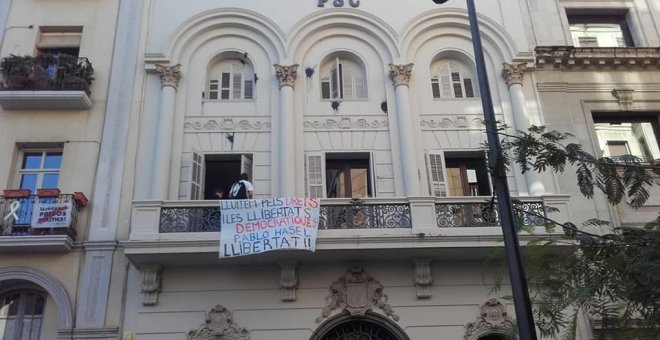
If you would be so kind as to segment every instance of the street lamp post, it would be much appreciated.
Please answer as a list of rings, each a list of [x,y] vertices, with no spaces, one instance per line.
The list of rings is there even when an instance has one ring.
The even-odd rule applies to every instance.
[[[512,290],[519,335],[521,340],[537,340],[527,283],[523,267],[521,262],[519,244],[515,228],[513,211],[507,181],[506,174],[500,171],[501,167],[497,165],[503,161],[500,157],[501,146],[497,132],[496,119],[488,80],[474,0],[466,0],[470,27],[477,70],[477,74],[486,127],[487,139],[489,147],[489,161],[492,172],[493,187],[497,198],[499,215],[502,228],[508,269]],[[431,0],[437,4],[443,4],[449,0]]]

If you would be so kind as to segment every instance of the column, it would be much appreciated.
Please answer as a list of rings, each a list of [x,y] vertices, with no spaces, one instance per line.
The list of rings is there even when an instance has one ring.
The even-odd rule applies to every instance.
[[[273,185],[274,196],[287,197],[295,196],[295,181],[296,175],[295,168],[295,127],[294,104],[294,94],[295,82],[297,78],[297,72],[298,64],[286,66],[274,64],[276,75],[280,88],[279,127],[274,136],[271,151],[273,155],[274,164],[272,166],[278,169],[279,178],[272,178],[272,180],[278,182]]]
[[[413,64],[412,63],[404,65],[399,65],[389,64],[390,70],[390,76],[395,88],[396,103],[397,121],[399,140],[399,150],[403,174],[404,188],[404,192],[406,196],[419,196],[420,192],[419,179],[416,156],[417,152],[415,146],[415,136],[413,126],[413,122],[410,111],[409,85]]]
[[[525,107],[525,98],[522,85],[524,74],[526,67],[526,63],[503,63],[502,75],[508,87],[514,120],[514,129],[525,131],[530,127],[530,118]],[[544,185],[538,173],[532,170],[525,172],[525,177],[527,184],[529,195],[534,196],[544,195],[545,191]]]
[[[152,179],[149,198],[156,199],[167,199],[170,178],[172,139],[174,120],[174,113],[177,87],[181,77],[180,64],[169,66],[156,64],[156,69],[159,74],[161,83],[161,91],[159,112],[158,116],[156,134],[154,142],[154,159],[152,171]]]

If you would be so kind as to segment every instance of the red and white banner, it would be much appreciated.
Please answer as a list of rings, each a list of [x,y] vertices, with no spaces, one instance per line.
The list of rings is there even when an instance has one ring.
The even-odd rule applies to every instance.
[[[60,228],[69,227],[72,221],[71,216],[73,206],[71,202],[65,203],[50,203],[36,202],[33,207],[31,226],[33,228]]]

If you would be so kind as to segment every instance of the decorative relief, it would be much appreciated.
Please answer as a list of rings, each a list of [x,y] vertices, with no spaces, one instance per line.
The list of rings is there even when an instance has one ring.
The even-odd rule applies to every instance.
[[[431,287],[432,283],[431,266],[430,267],[431,259],[413,259],[414,267],[414,283],[417,289],[417,297],[420,299],[427,299],[431,297]]]
[[[509,87],[513,85],[518,84],[522,85],[523,80],[524,76],[524,72],[526,71],[526,63],[503,63],[502,76],[505,80],[507,87]]]
[[[188,130],[205,131],[233,131],[242,130],[246,131],[255,130],[269,130],[271,127],[271,123],[267,121],[252,121],[244,119],[235,121],[233,118],[225,118],[221,121],[213,119],[188,119],[184,124],[184,128]]]
[[[376,120],[378,119],[369,120],[361,118],[359,119],[352,119],[348,117],[343,117],[339,120],[333,119],[327,119],[324,121],[304,121],[304,128],[331,130],[349,130],[354,129],[358,130],[371,129],[386,129],[390,126],[387,120]]]
[[[281,297],[282,301],[287,302],[296,301],[296,291],[298,284],[298,280],[296,270],[296,262],[284,262],[280,263],[281,275],[280,283],[281,291]]]
[[[457,116],[452,118],[444,118],[437,120],[432,119],[426,120],[421,120],[420,124],[422,128],[429,129],[454,128],[473,128],[484,129],[485,127],[484,122],[482,118],[471,118],[464,116]]]
[[[481,336],[494,333],[499,334],[506,334],[509,332],[514,330],[515,324],[512,318],[508,316],[505,306],[495,298],[491,298],[484,304],[480,308],[480,315],[475,322],[469,322],[466,326],[466,331],[464,337],[467,340],[477,339]]]
[[[332,312],[337,309],[348,312],[351,316],[363,316],[366,312],[375,308],[379,308],[383,311],[385,315],[390,317],[397,322],[400,318],[394,313],[392,307],[388,303],[388,296],[382,292],[384,288],[382,284],[369,275],[365,273],[361,267],[353,267],[346,271],[344,275],[330,286],[329,290],[330,292],[326,298],[326,305],[322,310],[322,315],[316,319],[317,323],[329,317]]]
[[[172,65],[174,66],[168,66],[159,64],[155,64],[156,70],[159,74],[162,86],[169,86],[177,88],[181,77],[180,64]]]
[[[162,277],[161,276],[161,267],[157,265],[151,266],[145,266],[141,269],[143,282],[142,280],[141,290],[144,294],[143,305],[148,306],[155,306],[158,302],[158,295],[160,291]]]
[[[633,98],[634,90],[630,89],[612,89],[612,96],[618,100],[620,107],[622,111],[631,111],[633,103]]]
[[[285,66],[277,64],[274,64],[275,69],[276,73],[276,78],[278,79],[280,87],[289,86],[295,89],[295,82],[297,78],[297,69],[299,65],[295,64],[290,66]]]
[[[578,47],[564,46],[541,46],[535,48],[536,62],[536,66],[540,68],[546,67],[563,68],[583,68],[610,69],[619,67],[632,68],[642,68],[651,67],[651,68],[660,66],[660,48],[654,47],[623,47],[601,48]]]
[[[250,340],[249,332],[247,329],[240,327],[233,322],[233,317],[231,311],[220,305],[216,305],[207,315],[205,322],[198,329],[189,331],[187,338],[187,340],[212,340],[222,338],[241,340]]]
[[[410,79],[413,65],[413,63],[409,63],[411,64],[401,65],[389,64],[390,70],[390,77],[392,81],[395,88],[401,85],[408,86]]]

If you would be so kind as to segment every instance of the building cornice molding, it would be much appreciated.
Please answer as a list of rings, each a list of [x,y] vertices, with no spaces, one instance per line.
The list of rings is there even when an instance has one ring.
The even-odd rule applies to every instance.
[[[223,118],[215,119],[191,117],[186,117],[184,124],[184,132],[204,132],[227,131],[243,131],[247,132],[258,131],[269,131],[271,128],[271,123],[270,121],[257,118],[239,119],[231,118]]]
[[[536,84],[539,92],[600,92],[611,93],[613,89],[624,88],[635,91],[636,93],[649,92],[660,92],[660,83],[636,83],[638,84],[630,83],[584,83],[562,82],[540,82]]]
[[[567,46],[540,46],[535,48],[536,60],[536,67],[539,69],[549,68],[560,69],[570,69],[581,70],[586,68],[600,70],[629,69],[634,69],[649,68],[660,69],[660,48],[635,47],[609,48],[590,48]]]
[[[440,118],[440,117],[429,119],[420,119],[420,126],[422,130],[440,130],[471,129],[485,129],[485,125],[481,116],[464,116],[452,116]]]
[[[350,117],[340,117],[338,118],[328,118],[324,120],[306,120],[303,125],[306,130],[326,130],[330,131],[343,130],[389,130],[389,123],[387,119],[352,118]]]

